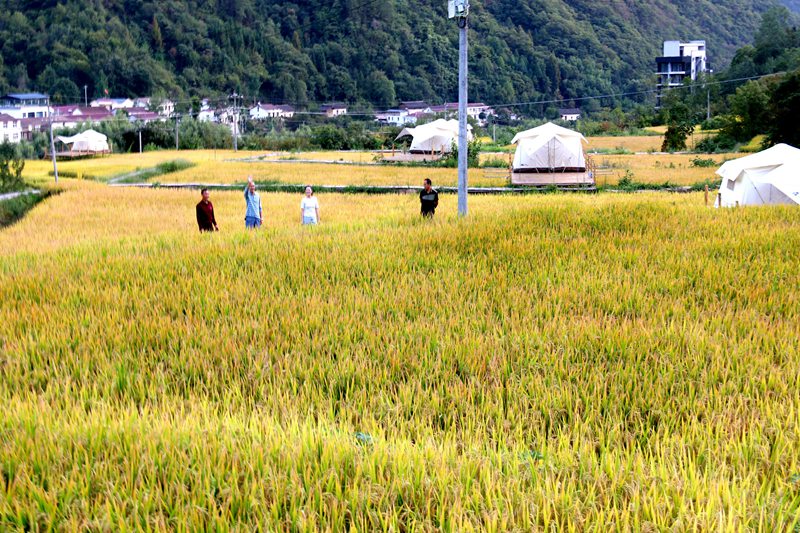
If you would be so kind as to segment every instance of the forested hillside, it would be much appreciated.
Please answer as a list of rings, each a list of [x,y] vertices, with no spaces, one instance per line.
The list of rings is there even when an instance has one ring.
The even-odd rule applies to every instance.
[[[33,89],[50,92],[57,101],[78,101],[86,84],[91,98],[107,91],[114,96],[161,94],[179,97],[228,94],[232,91],[265,101],[310,106],[322,101],[342,100],[363,106],[389,106],[402,99],[454,100],[456,91],[457,27],[446,18],[446,0],[345,0],[296,2],[289,0],[204,0],[186,1],[102,0],[57,2],[53,0],[6,0],[0,18],[0,91]],[[469,98],[495,104],[628,91],[652,87],[653,61],[664,39],[707,39],[713,68],[725,67],[738,47],[750,41],[763,13],[777,0],[731,0],[723,3],[709,0],[622,0],[610,3],[585,0],[472,0]]]
[[[787,7],[793,11],[797,13],[800,13],[800,0],[783,0],[783,4]]]

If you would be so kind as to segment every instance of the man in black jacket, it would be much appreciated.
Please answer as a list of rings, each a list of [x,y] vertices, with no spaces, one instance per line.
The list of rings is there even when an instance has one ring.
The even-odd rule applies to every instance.
[[[432,183],[430,179],[426,178],[424,181],[424,186],[420,193],[421,213],[423,217],[430,218],[434,218],[435,210],[438,205],[438,192],[432,188]]]

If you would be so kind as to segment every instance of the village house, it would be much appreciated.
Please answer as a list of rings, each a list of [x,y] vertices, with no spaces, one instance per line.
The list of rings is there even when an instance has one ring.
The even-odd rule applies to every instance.
[[[260,103],[249,110],[249,115],[251,119],[258,120],[280,118],[291,118],[294,114],[294,107],[287,105],[282,105],[264,104]]]
[[[111,111],[116,111],[122,109],[130,109],[134,107],[134,100],[127,98],[100,98],[90,102],[90,107],[100,107],[105,108]]]
[[[135,108],[133,109],[127,110],[128,117],[130,122],[139,122],[145,124],[152,122],[164,121],[165,117],[156,112],[147,109]]]
[[[170,117],[174,112],[175,105],[174,102],[168,99],[161,99],[149,97],[141,97],[133,100],[134,104],[133,107],[137,109],[143,109],[155,112],[164,117]],[[158,102],[158,104],[154,109],[153,101]]]
[[[211,107],[208,99],[203,99],[201,102],[201,106],[196,118],[199,122],[217,122],[216,110]]]
[[[29,118],[24,118],[20,120],[22,130],[21,133],[21,139],[27,141],[32,141],[35,133],[44,132],[49,131],[50,123],[50,118],[46,117],[33,117]],[[54,123],[53,128],[63,127],[63,125],[58,123]]]
[[[230,128],[232,134],[238,137],[242,134],[241,116],[240,112],[231,107],[227,108],[220,108],[215,111],[216,118],[216,122],[224,124]]]
[[[289,105],[278,105],[282,112],[282,117],[285,118],[291,118],[295,115],[295,110],[293,106]]]
[[[417,117],[422,115],[431,114],[431,108],[426,102],[422,101],[402,101],[399,106],[399,110],[406,110],[409,116]]]
[[[258,120],[280,118],[282,117],[282,110],[277,106],[270,104],[262,104],[260,103],[249,109],[249,115],[251,119]]]
[[[49,104],[49,96],[41,93],[13,93],[0,97],[0,113],[9,115],[18,119],[42,117],[48,116],[51,111]]]
[[[6,114],[0,114],[0,143],[4,142],[19,143],[22,138],[22,132],[21,119],[16,118]]]
[[[78,124],[83,123],[96,123],[113,118],[114,114],[110,111],[104,108],[98,107],[88,107],[76,105],[61,105],[53,107],[53,117],[54,123],[63,123],[65,127],[73,127]]]
[[[376,113],[375,118],[376,121],[383,124],[396,125],[400,125],[415,124],[417,121],[417,116],[411,115],[407,109],[390,109],[385,111]]]
[[[326,103],[321,106],[321,110],[327,117],[332,118],[348,114],[347,113],[347,108],[346,104],[340,103]]]
[[[562,121],[575,121],[580,120],[581,116],[581,111],[577,108],[560,108],[559,111],[559,115]]]
[[[493,108],[481,102],[477,103],[467,103],[467,116],[482,126],[486,125],[488,116],[495,114]],[[429,107],[431,114],[442,114],[447,118],[448,114],[457,114],[458,110],[458,102],[449,102],[442,105],[434,106]]]
[[[163,117],[171,117],[175,112],[175,102],[169,99],[163,99],[159,102],[157,112]]]

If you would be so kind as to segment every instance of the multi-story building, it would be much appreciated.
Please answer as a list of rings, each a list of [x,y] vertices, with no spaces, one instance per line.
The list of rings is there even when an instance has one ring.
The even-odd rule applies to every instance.
[[[682,86],[687,77],[692,80],[696,80],[698,75],[708,70],[707,63],[706,44],[705,40],[694,40],[689,42],[673,41],[663,41],[663,55],[656,58],[657,73],[656,100],[657,107],[661,106],[661,99],[665,91],[671,88]]]
[[[0,97],[0,113],[6,114],[18,119],[47,117],[51,111],[49,105],[49,96],[39,93],[13,93]]]

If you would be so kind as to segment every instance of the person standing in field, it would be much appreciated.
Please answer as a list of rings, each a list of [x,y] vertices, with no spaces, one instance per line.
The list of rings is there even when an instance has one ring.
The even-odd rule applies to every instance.
[[[423,189],[420,192],[421,215],[426,218],[433,218],[435,211],[438,206],[438,192],[432,188],[432,181],[427,177],[424,181]]]
[[[308,185],[305,190],[305,195],[301,202],[301,223],[304,225],[314,225],[318,224],[320,220],[319,213],[319,203],[316,197],[313,196],[313,189]]]
[[[246,228],[255,229],[260,227],[262,223],[262,210],[260,196],[256,191],[256,187],[253,181],[252,176],[248,176],[248,183],[244,191],[244,196],[246,203],[246,207],[245,222]]]
[[[201,191],[202,200],[196,205],[196,217],[200,232],[208,232],[219,231],[215,217],[213,205],[209,199],[210,196],[207,188],[203,188]]]

